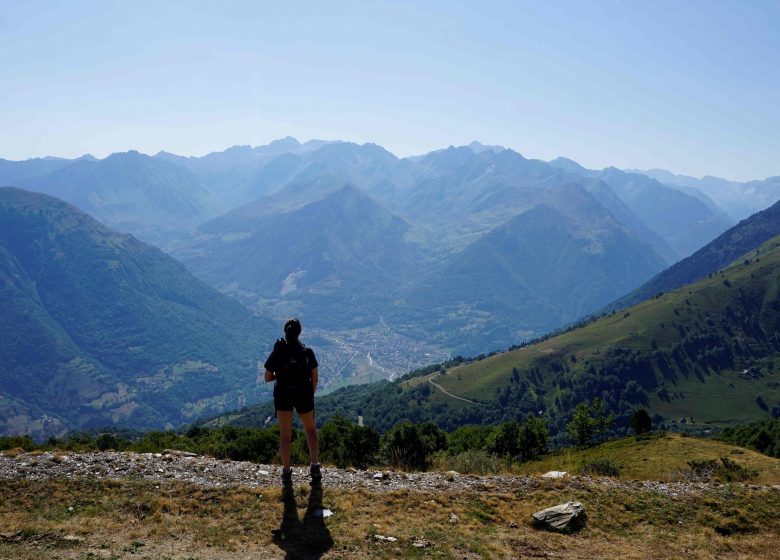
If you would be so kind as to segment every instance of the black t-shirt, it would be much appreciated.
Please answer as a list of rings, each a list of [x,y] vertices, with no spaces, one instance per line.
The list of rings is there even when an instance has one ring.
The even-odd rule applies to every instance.
[[[311,370],[319,366],[313,350],[299,343],[288,344],[284,339],[279,339],[275,344],[273,349],[264,364],[265,369],[274,372],[277,377],[277,385],[290,385],[295,386],[298,382],[311,381]],[[295,359],[300,356],[305,362],[301,368],[306,379],[286,379],[284,375],[288,368],[288,364],[291,357]]]

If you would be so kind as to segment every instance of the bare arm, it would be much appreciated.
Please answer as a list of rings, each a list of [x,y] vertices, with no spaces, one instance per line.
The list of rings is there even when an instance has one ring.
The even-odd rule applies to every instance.
[[[316,367],[311,370],[312,387],[313,393],[317,393],[316,392],[318,381],[318,368]]]

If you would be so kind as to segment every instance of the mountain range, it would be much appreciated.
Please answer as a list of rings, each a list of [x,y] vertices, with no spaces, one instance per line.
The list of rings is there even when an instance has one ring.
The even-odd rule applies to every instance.
[[[440,355],[475,355],[519,344],[598,311],[637,289],[646,297],[712,273],[694,277],[674,272],[694,267],[685,259],[732,226],[735,206],[722,207],[711,191],[619,169],[589,170],[564,157],[548,162],[527,158],[512,150],[475,143],[401,159],[378,145],[285,138],[260,147],[238,146],[196,158],[161,152],[152,157],[134,152],[76,159],[42,158],[20,162],[0,161],[0,182],[56,196],[108,225],[108,229],[70,206],[55,225],[3,230],[16,245],[4,247],[15,292],[13,317],[36,317],[27,340],[56,341],[49,365],[21,361],[8,388],[22,382],[26,371],[48,372],[35,391],[52,396],[71,375],[78,394],[52,414],[64,426],[84,426],[106,421],[148,426],[175,424],[206,410],[218,410],[237,399],[250,374],[250,362],[273,337],[269,321],[301,316],[322,358],[324,381],[397,376]],[[51,268],[18,268],[43,249],[81,267],[53,270],[57,284],[78,286],[40,299],[37,273]],[[51,208],[65,203],[43,196],[5,188],[16,221],[21,207],[33,208],[24,220],[51,219]],[[17,423],[37,431],[45,409],[30,395],[7,397]],[[63,220],[91,225],[76,249],[49,245],[52,238],[59,244]],[[135,274],[119,282],[99,264],[109,262],[138,263]],[[183,373],[214,367],[227,376],[200,386]],[[661,289],[642,285],[680,259],[680,266],[664,273],[678,279]],[[718,270],[758,238],[718,251]],[[80,341],[67,319],[76,316],[90,333],[122,331],[116,337],[96,333]],[[226,298],[199,281],[167,255],[113,229],[154,244],[182,262],[198,279],[234,298]],[[120,257],[108,258],[100,252],[119,243],[102,239],[122,239]],[[30,354],[17,337],[8,356]],[[91,302],[83,295],[105,289],[111,296]],[[252,387],[244,392],[248,402],[261,397],[264,389]],[[38,255],[35,260],[63,265],[60,260]],[[208,348],[206,354],[188,354],[192,348]],[[155,331],[154,325],[169,325],[172,331]],[[131,352],[150,354],[146,363]],[[132,306],[146,301],[143,313]],[[83,311],[66,307],[81,302]]]
[[[707,176],[699,178],[676,174],[662,169],[654,169],[642,171],[636,171],[669,185],[684,189],[688,192],[705,193],[731,216],[735,220],[740,220],[771,205],[780,199],[780,176],[770,177],[763,180],[754,180],[745,182],[731,181],[717,177]]]
[[[223,202],[197,180],[195,176],[183,167],[132,151],[112,155],[102,160],[81,158],[46,175],[16,179],[15,185],[64,199],[108,225],[129,233],[149,242],[161,244],[185,233],[197,225],[225,210]]]

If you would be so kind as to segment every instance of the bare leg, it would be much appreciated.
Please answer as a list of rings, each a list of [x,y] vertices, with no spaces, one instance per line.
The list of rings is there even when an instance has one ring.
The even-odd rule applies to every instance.
[[[302,414],[298,414],[303,424],[307,441],[307,445],[309,452],[311,463],[318,464],[318,437],[314,415],[314,411]]]
[[[276,413],[280,429],[280,453],[282,464],[284,469],[291,469],[291,450],[292,428],[292,411],[278,411],[277,409]]]

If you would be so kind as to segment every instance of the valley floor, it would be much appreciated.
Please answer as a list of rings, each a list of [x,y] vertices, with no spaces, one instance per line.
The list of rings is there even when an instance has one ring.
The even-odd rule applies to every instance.
[[[0,458],[0,558],[39,559],[204,559],[324,558],[329,559],[384,558],[636,558],[649,559],[780,558],[780,486],[613,480],[608,478],[573,477],[551,480],[533,476],[463,476],[452,473],[390,473],[325,469],[322,489],[311,487],[300,469],[291,492],[284,494],[278,484],[278,467],[179,455],[114,453],[77,454],[25,453]],[[583,503],[589,516],[586,528],[574,535],[561,535],[535,530],[530,522],[533,511],[575,499]],[[334,512],[328,518],[317,516],[324,509]]]

